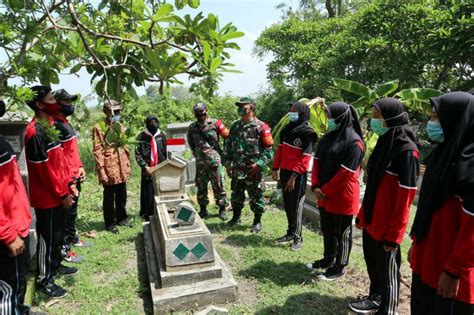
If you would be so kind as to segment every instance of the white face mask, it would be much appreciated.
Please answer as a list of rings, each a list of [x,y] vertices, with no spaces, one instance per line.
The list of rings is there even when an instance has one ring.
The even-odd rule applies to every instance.
[[[298,120],[299,119],[299,115],[298,112],[288,112],[288,115],[290,122],[294,122]]]

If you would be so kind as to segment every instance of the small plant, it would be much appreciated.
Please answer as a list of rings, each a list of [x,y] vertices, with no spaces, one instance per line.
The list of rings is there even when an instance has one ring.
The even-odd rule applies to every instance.
[[[54,142],[56,142],[60,140],[60,131],[55,128],[54,124],[50,124],[47,120],[43,119],[37,119],[38,124],[44,129],[45,134],[47,138]]]
[[[135,145],[141,143],[141,141],[137,141],[134,134],[132,134],[131,129],[126,129],[124,133],[122,130],[122,125],[117,123],[112,123],[111,125],[107,125],[104,121],[100,121],[98,124],[103,134],[104,132],[106,145],[115,146],[119,147],[126,148],[131,145]]]

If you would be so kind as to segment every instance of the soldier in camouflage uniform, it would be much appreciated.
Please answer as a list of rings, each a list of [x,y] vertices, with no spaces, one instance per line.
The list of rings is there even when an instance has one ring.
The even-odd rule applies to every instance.
[[[245,199],[245,190],[247,190],[250,200],[250,207],[254,214],[254,219],[251,232],[256,233],[261,232],[261,218],[264,211],[263,188],[263,167],[273,158],[273,141],[269,126],[255,117],[256,102],[250,97],[243,97],[236,104],[241,120],[234,122],[231,128],[229,136],[225,142],[225,154],[226,160],[225,164],[228,173],[232,178],[232,191],[231,200],[233,211],[233,216],[227,225],[232,226],[240,222],[240,218]]]
[[[203,219],[208,215],[207,206],[209,202],[208,195],[208,182],[211,182],[212,187],[216,202],[219,207],[219,217],[223,220],[227,219],[225,211],[227,201],[224,183],[224,175],[221,160],[221,150],[219,142],[220,137],[227,138],[229,132],[222,122],[208,117],[207,112],[207,106],[203,103],[197,103],[193,109],[197,120],[189,126],[187,135],[188,143],[196,159],[196,173],[195,182],[198,190],[197,197],[200,208],[199,214]]]

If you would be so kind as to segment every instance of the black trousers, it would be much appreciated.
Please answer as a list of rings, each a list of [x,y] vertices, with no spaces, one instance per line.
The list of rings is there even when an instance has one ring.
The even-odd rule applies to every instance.
[[[288,226],[287,235],[293,236],[296,241],[302,241],[302,219],[305,196],[307,177],[307,173],[299,174],[295,179],[295,186],[293,191],[289,192],[285,191],[285,187],[288,181],[291,177],[293,172],[289,170],[281,169],[280,172],[280,180],[282,187],[284,208],[286,213],[288,222]]]
[[[103,200],[103,213],[105,225],[107,229],[126,219],[127,219],[126,207],[127,195],[126,183],[121,183],[114,185],[104,185]]]
[[[37,281],[39,285],[45,285],[53,282],[53,275],[59,266],[61,261],[61,246],[64,242],[62,237],[65,211],[61,206],[49,209],[35,209],[36,216],[37,220],[36,224],[36,228],[38,236],[37,262],[38,268],[38,276]]]
[[[370,281],[370,290],[369,294],[372,298],[380,296],[381,298],[381,303],[378,311],[383,314],[396,314],[399,298],[400,272],[401,257],[399,245],[394,251],[385,251],[383,247],[383,243],[374,239],[364,230],[363,237],[363,248],[364,256]]]
[[[29,251],[28,246],[29,242],[29,238],[27,237],[23,239],[25,243],[25,250],[21,255],[14,257],[10,257],[10,251],[5,245],[1,244],[0,245],[0,314],[8,315],[13,314],[28,314],[29,307],[23,305],[26,292],[26,286],[29,261]]]
[[[411,300],[411,315],[470,315],[474,314],[474,304],[468,304],[452,299],[443,298],[442,296],[438,295],[436,290],[424,283],[418,275],[412,273]]]
[[[73,204],[71,208],[66,210],[65,221],[65,243],[66,245],[73,244],[77,243],[79,240],[79,234],[78,236],[76,225],[79,196],[73,200],[76,202]],[[81,185],[79,181],[77,183],[77,188],[80,193],[81,190]]]
[[[148,177],[144,174],[142,174],[141,180],[140,203],[140,216],[147,220],[149,219],[149,216],[153,215],[154,205],[155,205],[154,200],[154,195],[155,193],[152,179]]]
[[[324,208],[320,208],[320,218],[321,230],[323,234],[324,250],[324,259],[328,261],[335,261],[336,265],[344,266],[348,265],[350,255],[352,246],[352,215],[340,215],[327,212]]]

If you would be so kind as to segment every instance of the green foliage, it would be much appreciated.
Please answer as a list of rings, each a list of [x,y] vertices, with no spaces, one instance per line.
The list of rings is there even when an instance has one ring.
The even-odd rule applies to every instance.
[[[397,78],[401,89],[416,87],[428,87],[441,90],[468,90],[474,83],[473,61],[474,49],[472,38],[474,34],[474,7],[466,2],[456,2],[421,1],[417,2],[388,0],[390,1],[359,1],[359,5],[343,14],[328,19],[321,12],[321,6],[308,7],[315,13],[306,15],[290,14],[283,21],[268,28],[261,34],[256,42],[256,52],[260,57],[270,53],[275,57],[268,67],[268,76],[274,86],[288,85],[297,89],[298,94],[324,97],[328,100],[336,100],[346,96],[333,86],[332,79],[339,78],[355,81],[367,86],[380,86],[393,78]],[[368,98],[367,91],[363,95]],[[348,99],[352,103],[356,99]]]
[[[60,136],[61,134],[59,130],[58,131],[54,125],[55,124],[50,124],[47,120],[41,119],[37,119],[37,123],[42,127],[47,138],[51,141],[56,142],[60,140]]]
[[[176,75],[186,74],[192,79],[197,79],[193,89],[204,96],[212,96],[219,80],[224,72],[232,71],[233,65],[228,62],[231,51],[240,48],[233,40],[245,35],[230,23],[222,26],[217,16],[210,14],[206,17],[202,13],[181,15],[174,12],[188,6],[192,9],[198,8],[200,0],[175,1],[174,5],[163,1],[145,0],[101,1],[98,5],[88,1],[5,1],[0,4],[0,53],[7,59],[0,66],[0,96],[9,99],[9,103],[23,103],[28,97],[27,91],[10,85],[9,78],[21,78],[24,84],[30,84],[38,81],[46,85],[59,83],[59,73],[66,69],[72,74],[84,69],[92,76],[96,91],[101,97],[122,100],[129,96],[136,98],[135,86],[141,86],[147,81],[158,82],[160,94],[170,83],[180,83]]]

